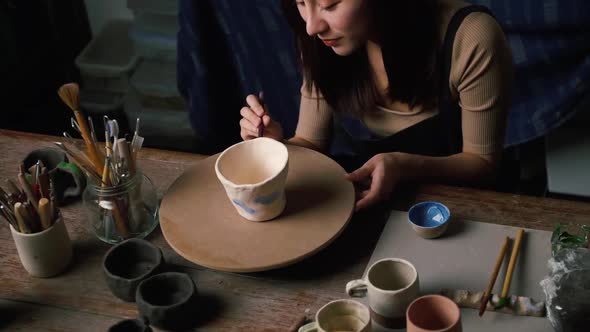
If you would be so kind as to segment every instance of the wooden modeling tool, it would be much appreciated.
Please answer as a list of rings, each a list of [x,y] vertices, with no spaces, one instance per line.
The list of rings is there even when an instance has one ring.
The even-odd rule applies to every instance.
[[[22,233],[27,233],[27,234],[31,233],[31,229],[27,223],[25,219],[27,214],[26,209],[22,203],[21,202],[17,202],[14,207],[14,210],[16,218],[19,228]]]
[[[30,185],[26,179],[24,173],[20,172],[17,177],[19,182],[27,197],[28,201],[30,201],[37,212],[38,210],[38,203],[36,198]]]
[[[135,173],[135,167],[133,161],[131,157],[131,153],[129,147],[129,145],[125,138],[122,138],[117,140],[117,150],[119,153],[122,159],[125,160],[128,169],[129,175],[129,176],[133,176]]]
[[[481,304],[479,310],[479,316],[481,317],[485,311],[487,304],[492,296],[492,290],[495,283],[501,266],[505,256],[510,239],[506,237],[496,261],[495,266],[486,289],[481,299]]]
[[[509,291],[511,281],[516,261],[522,238],[524,233],[524,229],[519,229],[512,251],[507,271],[505,278],[503,288],[500,297],[499,303],[494,308],[499,309],[505,306],[509,303],[508,291]]]
[[[39,214],[42,230],[49,229],[47,228],[51,227],[52,221],[50,203],[48,199],[46,198],[41,198],[39,201],[38,207]]]
[[[263,117],[266,113],[266,109],[264,101],[264,95],[263,91],[260,91],[258,97],[260,103],[264,111],[262,115],[260,116],[261,122],[260,126],[258,128],[258,137],[263,137],[264,135],[264,128]]]

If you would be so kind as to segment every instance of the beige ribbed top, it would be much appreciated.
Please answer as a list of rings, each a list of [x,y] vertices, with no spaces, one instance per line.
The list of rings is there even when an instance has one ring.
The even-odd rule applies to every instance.
[[[463,151],[483,155],[490,155],[500,151],[503,145],[507,115],[510,106],[512,74],[512,57],[506,38],[495,19],[484,13],[476,12],[468,15],[459,28],[454,41],[451,71],[449,81],[452,95],[462,109]],[[320,147],[326,147],[330,138],[333,111],[321,96],[308,93],[304,83],[302,91],[299,119],[295,135],[305,139]],[[389,105],[380,105],[372,112],[366,112],[363,120],[366,126],[377,135],[384,136],[392,135],[437,114],[437,109],[410,108],[407,104],[391,101]],[[440,44],[442,45],[448,23],[455,12],[468,4],[454,0],[440,0],[441,25]]]

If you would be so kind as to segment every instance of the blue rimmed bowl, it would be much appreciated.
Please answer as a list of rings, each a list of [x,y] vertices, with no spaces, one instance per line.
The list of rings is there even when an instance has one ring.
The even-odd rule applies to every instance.
[[[413,205],[408,212],[408,220],[415,232],[420,236],[427,239],[432,239],[441,236],[447,229],[451,219],[451,213],[447,206],[439,202],[431,201],[425,201]]]

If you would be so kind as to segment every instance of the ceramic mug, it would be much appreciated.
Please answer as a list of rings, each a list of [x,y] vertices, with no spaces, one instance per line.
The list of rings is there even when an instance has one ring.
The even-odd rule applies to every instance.
[[[40,232],[27,234],[19,232],[10,226],[13,239],[21,262],[26,271],[32,276],[37,277],[50,277],[58,274],[64,270],[70,263],[72,256],[72,247],[68,232],[62,217],[60,216],[52,226]]]
[[[315,321],[307,324],[299,328],[298,332],[369,332],[371,329],[371,319],[369,309],[364,305],[356,301],[347,299],[340,299],[328,303],[318,310],[315,317]]]
[[[407,325],[407,332],[462,332],[461,317],[460,310],[456,303],[446,297],[439,295],[428,295],[415,299],[409,306],[406,313]]]
[[[223,186],[229,199],[241,216],[252,221],[264,221],[272,219],[280,215],[286,206],[285,187],[288,171],[288,150],[284,144],[273,139],[262,137],[251,140],[240,142],[228,148],[220,154],[215,164],[216,175]]]
[[[396,258],[386,258],[378,261],[370,266],[366,275],[363,279],[353,280],[346,284],[346,291],[350,297],[361,297],[368,296],[371,316],[378,324],[388,328],[398,329],[404,327],[406,322],[405,317],[406,310],[410,303],[418,297],[419,293],[419,281],[418,274],[414,266],[409,262],[405,260]]]

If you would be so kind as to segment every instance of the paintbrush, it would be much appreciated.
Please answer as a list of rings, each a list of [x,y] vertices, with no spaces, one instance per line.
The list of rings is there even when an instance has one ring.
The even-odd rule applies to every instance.
[[[263,117],[266,113],[266,109],[264,101],[264,95],[263,91],[260,91],[258,96],[259,102],[261,105],[263,109],[263,114],[260,116],[261,122],[260,126],[258,128],[258,137],[263,137],[264,135],[264,128]]]
[[[96,180],[100,181],[100,177],[97,172],[93,167],[90,161],[87,160],[83,154],[80,154],[71,149],[67,147],[63,143],[59,142],[54,142],[54,144],[64,151],[67,155],[71,157],[73,162],[79,167],[84,170],[87,174],[91,176]]]
[[[508,292],[510,287],[512,277],[516,261],[522,238],[524,233],[524,229],[519,229],[512,251],[507,271],[505,278],[503,287],[498,305],[495,306],[495,309],[499,309],[507,305],[509,302]]]
[[[91,132],[84,116],[79,109],[79,86],[75,83],[68,83],[63,85],[59,88],[58,93],[63,102],[67,104],[69,108],[73,111],[83,139],[86,145],[90,160],[93,164],[95,169],[98,174],[102,174],[103,168],[102,161],[101,159],[95,143],[93,140]]]
[[[479,316],[481,317],[485,311],[488,302],[492,295],[491,291],[496,281],[498,273],[503,262],[509,241],[509,237],[506,237],[496,261],[496,263],[487,287],[481,299],[481,304],[479,310]]]

